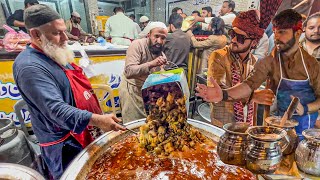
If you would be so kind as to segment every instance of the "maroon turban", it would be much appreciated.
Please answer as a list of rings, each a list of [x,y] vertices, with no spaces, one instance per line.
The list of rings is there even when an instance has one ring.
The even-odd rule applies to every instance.
[[[258,16],[255,10],[248,10],[250,11],[240,12],[239,14],[234,20],[232,24],[233,27],[236,27],[240,29],[246,33],[250,38],[260,40],[262,37],[264,33],[264,29],[263,29],[259,27],[260,21]]]

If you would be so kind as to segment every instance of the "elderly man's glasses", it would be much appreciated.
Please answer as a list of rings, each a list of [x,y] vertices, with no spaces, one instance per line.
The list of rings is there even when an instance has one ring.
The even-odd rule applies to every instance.
[[[235,36],[236,38],[238,43],[243,44],[244,44],[245,40],[249,39],[253,39],[251,38],[249,38],[243,35],[239,34],[238,34],[232,29],[228,31],[228,33],[232,40]]]

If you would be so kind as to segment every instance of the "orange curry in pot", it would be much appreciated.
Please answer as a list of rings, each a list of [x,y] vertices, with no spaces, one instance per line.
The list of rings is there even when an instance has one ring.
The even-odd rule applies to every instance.
[[[192,150],[184,152],[175,152],[166,157],[157,156],[153,154],[147,153],[146,149],[140,148],[135,135],[128,137],[123,141],[116,144],[109,149],[95,162],[86,178],[87,179],[137,179],[141,180],[158,179],[168,179],[172,180],[179,179],[213,179],[222,180],[226,179],[239,180],[254,180],[255,176],[248,170],[232,165],[227,165],[220,161],[217,154],[214,149],[216,145],[210,140],[204,144],[199,144]]]
[[[139,135],[131,135],[110,147],[101,157],[96,160],[86,178],[91,180],[98,179],[137,179],[141,180],[158,179],[168,179],[172,180],[179,179],[217,179],[221,180],[230,179],[245,180],[256,179],[254,175],[249,171],[243,168],[232,165],[224,164],[219,158],[216,152],[216,144],[210,139],[205,136],[199,131],[187,123],[186,100],[176,83],[160,85],[152,87],[145,93],[144,100],[149,108],[148,116],[144,125],[140,127]],[[159,97],[155,97],[158,93]]]

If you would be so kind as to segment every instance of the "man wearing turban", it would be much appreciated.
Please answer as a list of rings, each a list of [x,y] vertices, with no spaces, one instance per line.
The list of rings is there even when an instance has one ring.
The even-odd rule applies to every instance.
[[[241,12],[238,17],[235,18],[232,24],[233,28],[228,32],[231,39],[231,44],[226,46],[222,49],[216,50],[210,55],[208,63],[208,78],[214,78],[222,88],[229,88],[238,84],[247,78],[256,61],[255,57],[251,54],[251,50],[255,48],[263,34],[264,30],[259,27],[259,18],[255,10],[250,10],[245,12]],[[211,106],[211,120],[214,125],[221,127],[226,123],[235,122],[246,122],[253,126],[254,105],[253,102],[248,101],[248,97],[241,100],[233,102],[221,102],[216,104],[212,103]],[[253,100],[257,100],[257,94],[262,95],[258,91]],[[272,95],[272,92],[265,92],[266,95]],[[208,81],[208,87],[213,85]]]
[[[90,126],[95,126],[105,131],[114,130],[125,130],[125,128],[117,124],[120,120],[111,114],[103,115],[99,115],[102,113],[97,99],[88,80],[83,73],[81,68],[73,63],[73,52],[68,49],[66,45],[68,38],[66,34],[66,27],[64,21],[58,13],[47,6],[39,4],[27,8],[24,13],[24,21],[31,37],[31,45],[18,55],[14,62],[13,69],[14,78],[20,93],[27,104],[31,115],[32,128],[40,144],[42,157],[47,165],[51,175],[55,179],[59,179],[65,169],[75,156],[93,140],[93,138],[90,133]]]
[[[302,131],[314,127],[320,106],[320,65],[315,58],[308,54],[303,48],[299,46],[299,39],[302,32],[302,16],[293,9],[289,9],[283,11],[276,15],[272,21],[274,34],[275,34],[275,47],[270,55],[256,63],[248,78],[241,83],[231,88],[221,90],[219,86],[209,87],[202,85],[197,86],[198,95],[202,97],[207,101],[213,102],[226,101],[231,101],[246,98],[265,81],[269,78],[271,90],[276,94],[276,114],[281,116],[284,115],[286,110],[290,103],[292,98],[296,97],[300,99],[297,109],[292,119],[298,120],[299,124],[296,128],[297,133],[302,140]],[[214,86],[217,84],[215,80],[211,78],[211,82]]]
[[[124,123],[146,117],[146,113],[144,112],[144,108],[141,90],[142,86],[146,79],[148,75],[158,67],[166,64],[167,62],[166,58],[163,52],[166,39],[168,33],[167,28],[165,24],[161,22],[151,22],[148,26],[148,30],[149,32],[147,38],[138,39],[132,42],[127,51],[125,62],[125,67],[119,89],[120,101],[122,113],[122,119]]]

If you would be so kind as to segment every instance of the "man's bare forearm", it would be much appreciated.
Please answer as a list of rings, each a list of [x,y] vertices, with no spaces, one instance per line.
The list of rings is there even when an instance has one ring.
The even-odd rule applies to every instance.
[[[308,112],[315,112],[319,110],[320,108],[320,98],[317,98],[314,102],[307,104],[308,108]]]
[[[251,95],[252,89],[245,83],[241,83],[237,85],[227,89],[224,89],[227,91],[228,95],[228,100],[226,101],[236,101],[241,99],[245,99],[249,97]]]
[[[15,27],[25,27],[25,23],[17,20],[13,20],[15,21],[13,23]]]

